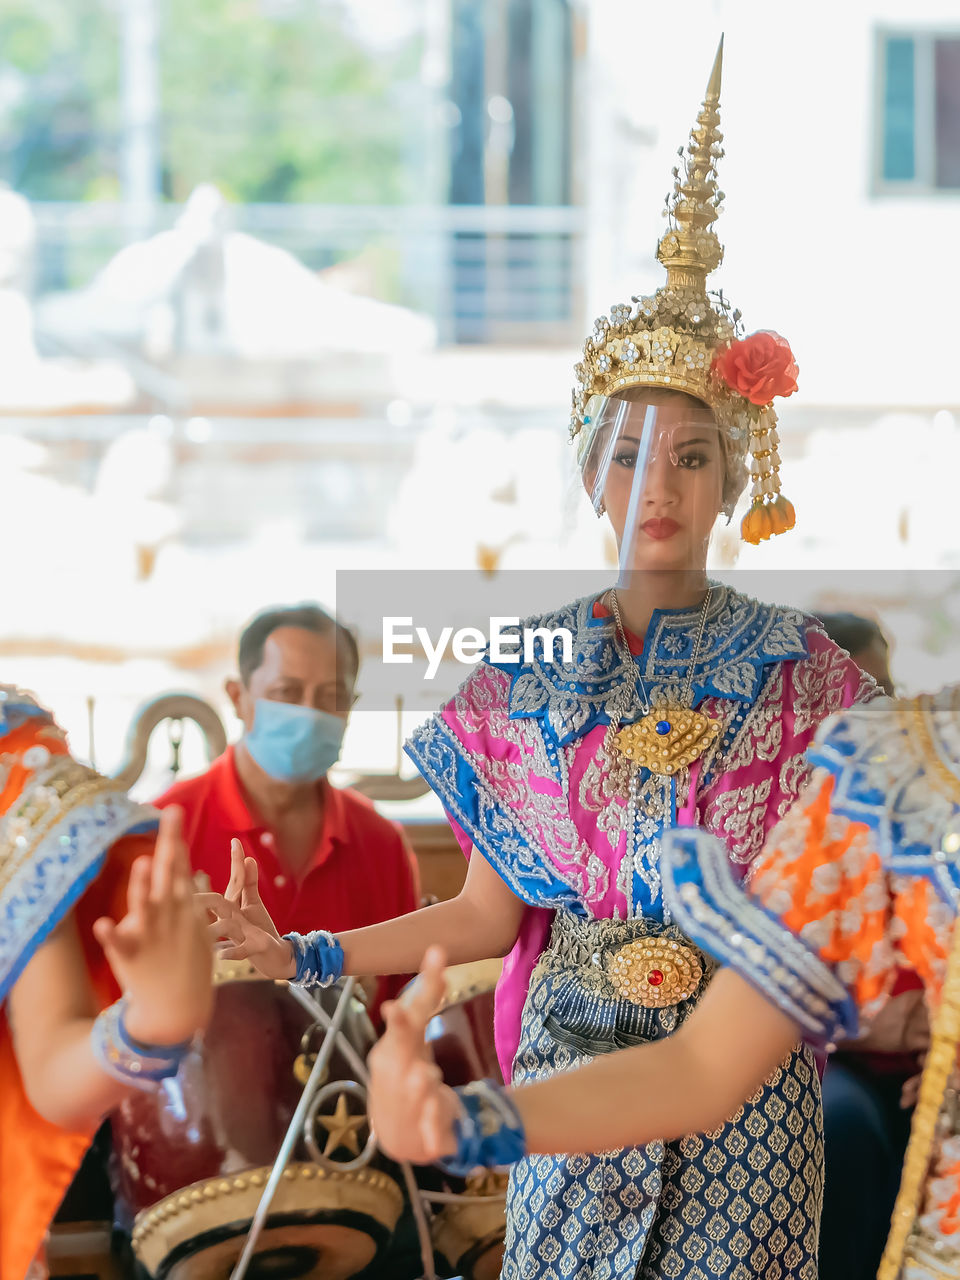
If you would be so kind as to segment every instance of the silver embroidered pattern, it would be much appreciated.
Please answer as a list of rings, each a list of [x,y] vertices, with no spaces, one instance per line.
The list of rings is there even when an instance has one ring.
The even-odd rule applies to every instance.
[[[44,833],[31,857],[6,880],[0,892],[0,999],[4,999],[40,942],[74,905],[76,887],[90,882],[111,846],[124,835],[137,828],[148,829],[156,824],[156,810],[133,802],[120,789],[101,792],[86,803],[74,807]],[[4,819],[2,839],[16,839],[15,814],[36,793],[31,785],[23,793]]]
[[[607,758],[610,781],[616,792],[627,797],[626,847],[617,878],[617,886],[626,898],[626,917],[633,918],[637,913],[636,876],[645,884],[654,908],[661,900],[660,837],[672,808],[677,779],[651,774],[641,783],[641,768],[616,747],[615,741],[625,714],[648,716],[654,706],[663,706],[665,715],[671,707],[693,707],[693,680],[702,646],[714,588],[708,586],[699,613],[695,638],[683,685],[667,684],[659,690],[656,700],[651,699],[629,648],[615,587],[609,594],[615,623],[614,642],[623,670],[623,696],[617,700],[604,737],[603,750]],[[690,777],[685,769],[681,776]]]
[[[540,716],[547,732],[560,742],[582,736],[594,723],[614,716],[621,693],[621,660],[614,643],[614,619],[597,619],[592,615],[597,596],[590,595],[550,614],[530,616],[514,629],[519,636],[522,628],[569,629],[573,636],[573,651],[569,664],[537,657],[531,662],[522,664],[509,692],[510,716]],[[798,611],[764,604],[725,585],[713,583],[700,657],[692,673],[695,687],[708,685],[714,696],[752,702],[758,692],[764,667],[786,660],[807,657],[807,619]],[[658,615],[635,667],[648,689],[657,685],[657,698],[682,688],[691,665],[684,637],[689,631],[690,615],[686,612]]]
[[[454,732],[439,715],[417,730],[407,750],[454,818],[524,900],[546,906],[599,901],[616,874],[627,904],[619,913],[637,913],[637,901],[658,883],[660,822],[652,826],[644,797],[634,796],[634,812],[627,814],[631,796],[632,764],[626,760],[623,780],[612,774],[601,742],[589,763],[578,760],[584,733],[620,713],[630,694],[612,638],[612,619],[593,617],[594,595],[533,622],[544,627],[567,621],[574,629],[573,663],[536,661],[522,668],[523,679],[513,680],[515,672],[483,662],[458,691],[452,708],[463,731]],[[729,774],[776,751],[775,732],[782,698],[790,711],[798,700],[806,708],[817,686],[804,682],[797,688],[792,674],[807,652],[807,619],[797,612],[761,604],[722,585],[715,585],[694,686],[706,699],[708,713],[727,722],[721,734],[701,760],[697,802],[703,824],[718,829],[735,861],[750,862],[762,844],[768,825],[764,805],[735,805],[722,816],[710,806],[718,797],[717,784],[737,788]],[[690,614],[657,616],[637,668],[642,667],[646,685],[657,698],[681,689],[690,665]],[[490,738],[513,743],[526,770],[491,767]],[[791,791],[802,783],[807,769],[793,757],[787,769],[773,772]],[[458,759],[467,759],[477,777],[466,795],[457,795]],[[618,848],[624,839],[624,856],[617,871],[609,871],[596,850]],[[579,831],[571,816],[573,803],[596,819]],[[690,802],[686,770],[677,784],[677,808]],[[836,684],[830,671],[820,673],[820,687]],[[723,828],[727,817],[740,834]],[[833,651],[834,664],[848,667]],[[497,790],[504,783],[509,802]],[[746,690],[724,697],[723,690]]]
[[[569,777],[564,752],[556,752],[557,766],[549,771],[560,785],[560,795],[548,795],[532,787],[530,769],[492,759],[457,739],[443,719],[435,715],[407,742],[408,753],[428,780],[448,812],[497,869],[517,896],[533,905],[557,907],[572,899],[593,900],[605,894],[609,872],[578,831],[569,813]],[[480,695],[482,705],[488,701],[495,687],[505,706],[509,676],[489,666],[477,670],[469,680],[469,697]],[[499,735],[519,746],[522,759],[531,757],[528,747],[542,734],[537,720],[504,718]],[[457,758],[463,755],[475,768],[473,794],[463,796],[458,789]],[[461,723],[467,724],[479,714],[462,689],[457,702]],[[558,881],[567,887],[565,896],[549,892],[549,884]],[[547,866],[539,852],[546,844],[554,858]]]

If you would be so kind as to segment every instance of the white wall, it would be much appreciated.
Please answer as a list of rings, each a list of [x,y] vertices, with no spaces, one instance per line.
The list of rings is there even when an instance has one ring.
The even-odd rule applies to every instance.
[[[725,264],[712,278],[743,311],[747,329],[774,328],[789,338],[800,363],[802,404],[939,407],[960,404],[957,349],[960,336],[960,193],[910,197],[875,196],[871,191],[874,148],[876,31],[879,26],[960,31],[960,8],[955,0],[913,0],[908,10],[895,0],[808,0],[801,6],[758,0],[689,0],[680,8],[637,0],[589,0],[588,143],[581,175],[592,213],[590,316],[662,281],[653,256],[675,153],[695,119],[720,31],[726,32],[721,117],[727,151],[719,176],[728,201],[717,228],[727,249]]]

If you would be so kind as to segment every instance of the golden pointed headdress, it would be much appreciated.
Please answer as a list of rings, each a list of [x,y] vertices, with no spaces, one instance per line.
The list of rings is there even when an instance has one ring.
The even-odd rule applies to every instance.
[[[757,542],[794,526],[793,506],[780,494],[778,440],[772,399],[796,390],[797,367],[785,339],[766,331],[741,338],[740,312],[732,309],[721,292],[707,293],[707,278],[723,260],[723,249],[714,229],[724,195],[717,185],[716,163],[723,155],[719,116],[723,42],[721,38],[703,103],[686,148],[680,148],[665,212],[669,227],[658,244],[657,257],[667,270],[666,284],[651,295],[613,306],[608,317],[599,317],[584,347],[583,360],[576,366],[571,433],[576,436],[590,418],[588,405],[592,396],[614,396],[629,387],[645,385],[686,392],[708,405],[725,436],[728,472],[738,477],[740,490],[746,480],[749,449],[753,504],[740,526],[746,541]]]

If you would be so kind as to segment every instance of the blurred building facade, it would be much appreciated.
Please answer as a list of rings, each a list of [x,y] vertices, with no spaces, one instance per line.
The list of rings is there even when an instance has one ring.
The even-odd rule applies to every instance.
[[[373,0],[261,2],[236,40],[250,61],[205,122],[195,105],[198,60],[173,74],[164,49],[197,38],[182,0],[136,0],[103,8],[101,43],[112,39],[110,130],[67,139],[60,186],[31,178],[29,139],[15,128],[23,104],[53,94],[55,58],[43,73],[0,64],[0,139],[12,190],[0,203],[0,453],[15,518],[35,530],[32,557],[7,573],[12,611],[0,627],[5,678],[25,680],[62,709],[83,751],[93,696],[101,764],[118,760],[125,726],[138,701],[175,686],[216,700],[238,626],[262,604],[311,597],[334,603],[336,570],[363,567],[564,568],[610,563],[610,534],[587,512],[573,481],[565,428],[575,351],[597,314],[660,283],[654,254],[671,167],[692,123],[720,32],[725,31],[722,285],[752,328],[772,327],[789,337],[801,366],[801,391],[783,411],[785,483],[801,518],[795,535],[738,554],[732,530],[717,534],[716,567],[806,571],[782,582],[784,598],[873,609],[895,629],[894,671],[909,688],[949,678],[960,631],[960,535],[952,518],[952,479],[960,470],[960,397],[953,358],[960,190],[960,20],[948,0],[916,0],[908,17],[890,0],[813,1],[790,16],[760,0],[690,0],[682,29],[664,11],[606,0],[403,0],[385,17]],[[256,98],[255,69],[281,57],[291,22],[320,13],[331,36],[316,65],[324,109],[282,86]],[[358,716],[347,763],[393,764],[394,727]],[[856,583],[819,580],[825,566],[856,573]],[[236,154],[252,146],[248,195]]]

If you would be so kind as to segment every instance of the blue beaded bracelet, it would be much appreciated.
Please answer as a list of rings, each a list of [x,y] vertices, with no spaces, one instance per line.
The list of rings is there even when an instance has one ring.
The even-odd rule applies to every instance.
[[[292,944],[296,965],[296,975],[290,980],[293,985],[329,987],[342,976],[344,963],[343,950],[336,938],[327,931],[319,930],[305,935],[293,932],[284,935],[284,939]]]
[[[91,1032],[91,1044],[94,1054],[102,1068],[109,1074],[125,1083],[145,1089],[162,1080],[176,1075],[181,1064],[194,1044],[193,1040],[170,1046],[155,1046],[140,1044],[129,1036],[123,1023],[128,1001],[124,997],[100,1013],[94,1022]]]
[[[478,1167],[497,1168],[511,1165],[525,1155],[525,1135],[522,1120],[506,1089],[491,1080],[481,1080],[455,1090],[461,1103],[461,1113],[455,1122],[457,1150],[453,1156],[437,1162],[443,1170],[463,1178]]]

